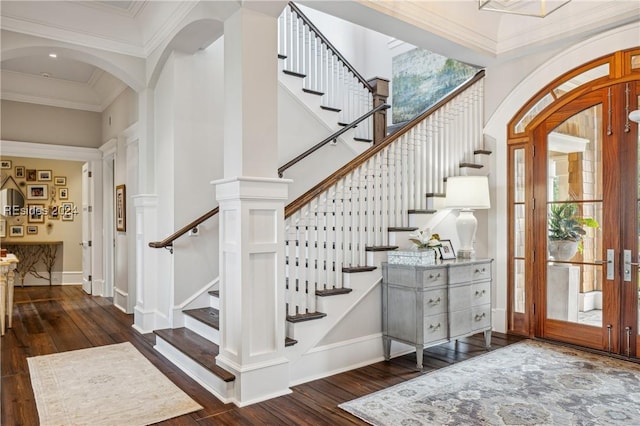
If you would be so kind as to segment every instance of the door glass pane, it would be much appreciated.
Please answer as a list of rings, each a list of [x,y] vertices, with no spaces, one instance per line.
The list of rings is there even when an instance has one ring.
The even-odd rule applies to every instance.
[[[513,248],[514,262],[512,270],[514,275],[512,278],[514,287],[513,299],[514,312],[519,313],[525,313],[525,264],[524,260],[525,252],[525,225],[525,149],[514,149],[512,158],[513,170],[512,182],[514,182],[512,197],[514,201],[512,214],[513,220]]]
[[[601,106],[597,105],[572,116],[549,133],[547,154],[548,174],[547,207],[548,228],[547,292],[547,318],[596,326],[602,326],[602,268],[599,263],[602,259],[602,194],[603,182],[602,175]]]

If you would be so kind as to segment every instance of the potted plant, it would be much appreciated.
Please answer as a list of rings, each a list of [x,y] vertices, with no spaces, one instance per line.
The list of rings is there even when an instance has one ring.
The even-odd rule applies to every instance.
[[[548,221],[548,249],[550,254],[555,260],[564,261],[571,259],[578,251],[582,254],[583,248],[583,239],[586,234],[586,228],[598,228],[599,224],[594,218],[579,216],[579,209],[577,203],[560,203],[550,205]]]

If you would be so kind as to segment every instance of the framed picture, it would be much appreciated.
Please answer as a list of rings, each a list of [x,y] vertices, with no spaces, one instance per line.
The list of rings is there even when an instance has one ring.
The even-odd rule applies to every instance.
[[[16,166],[15,169],[15,177],[18,178],[25,178],[25,167],[23,166]]]
[[[0,219],[0,237],[2,238],[6,238],[6,225],[7,223],[5,219]]]
[[[42,204],[28,204],[28,223],[44,223],[45,215],[45,206]]]
[[[450,240],[440,240],[440,241],[442,245],[439,249],[441,257],[444,260],[451,259],[455,259],[456,257],[454,249],[452,244]]]
[[[59,219],[60,214],[59,213],[60,208],[56,205],[50,205],[48,209],[48,219],[51,220],[55,220]]]
[[[122,232],[126,232],[126,189],[124,184],[116,186],[115,197],[115,214],[116,230]]]
[[[37,173],[37,180],[40,181],[51,181],[52,179],[52,174],[51,170],[38,170]]]
[[[66,186],[66,177],[65,177],[58,176],[54,177],[54,185],[59,186]]]
[[[36,181],[37,179],[37,171],[34,169],[26,169],[26,180],[29,181]]]
[[[40,200],[48,200],[48,185],[32,184],[27,186],[27,199]]]
[[[0,168],[3,169],[11,169],[12,167],[12,161],[10,160],[0,160]]]
[[[58,197],[60,200],[64,200],[68,199],[68,188],[58,188]]]
[[[27,234],[38,234],[38,226],[36,225],[30,225],[26,227],[27,229]]]
[[[61,203],[59,211],[60,218],[64,221],[73,221],[76,211],[75,213],[75,208],[73,203],[69,202],[65,203]]]
[[[24,226],[20,225],[11,225],[10,228],[10,237],[20,237],[24,236]]]

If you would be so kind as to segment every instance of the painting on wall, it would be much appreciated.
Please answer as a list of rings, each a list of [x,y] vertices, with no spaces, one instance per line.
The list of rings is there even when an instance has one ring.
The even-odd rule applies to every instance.
[[[26,172],[26,180],[29,181],[36,181],[37,179],[37,171],[34,169],[27,169]]]
[[[115,214],[116,230],[120,232],[126,232],[126,189],[124,184],[116,186],[115,197]]]
[[[44,204],[28,204],[28,223],[44,223],[45,215],[45,208]]]
[[[16,166],[15,169],[15,177],[18,178],[24,178],[25,176],[25,167],[23,166]]]
[[[1,238],[5,238],[6,236],[6,229],[7,223],[5,219],[0,219],[0,236]]]
[[[392,58],[392,96],[393,100],[392,117],[393,123],[401,123],[411,120],[434,104],[476,73],[476,68],[423,49],[416,48]]]
[[[1,160],[0,163],[0,168],[3,169],[11,169],[12,167],[12,161],[10,160]]]
[[[33,184],[31,185],[27,185],[27,199],[44,200],[48,199],[48,185],[39,185]]]
[[[11,226],[10,227],[10,237],[20,237],[24,236],[24,226],[20,225],[13,225]]]

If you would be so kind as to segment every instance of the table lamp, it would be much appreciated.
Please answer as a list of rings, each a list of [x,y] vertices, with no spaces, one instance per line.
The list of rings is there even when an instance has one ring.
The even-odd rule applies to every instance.
[[[458,258],[473,258],[476,254],[473,246],[477,227],[477,220],[474,215],[473,210],[490,209],[490,201],[488,180],[487,176],[456,176],[454,177],[449,177],[446,182],[446,192],[445,207],[453,209],[459,209],[460,212],[456,221],[456,228],[461,246],[458,252]]]

